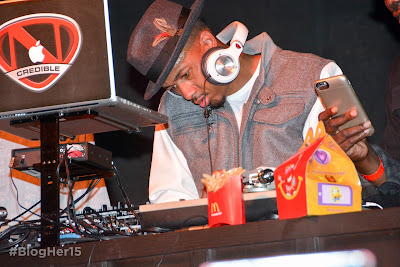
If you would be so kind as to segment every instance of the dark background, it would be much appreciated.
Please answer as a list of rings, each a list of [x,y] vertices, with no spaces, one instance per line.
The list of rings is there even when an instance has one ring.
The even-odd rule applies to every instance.
[[[279,47],[290,50],[313,53],[323,57],[335,60],[350,80],[361,102],[369,116],[376,130],[370,141],[379,144],[382,140],[385,123],[385,97],[388,73],[394,58],[399,53],[400,35],[400,25],[386,8],[383,0],[337,0],[333,1],[307,0],[300,1],[252,0],[241,1],[233,0],[209,0],[205,2],[202,18],[216,34],[231,22],[237,20],[245,24],[249,29],[249,39],[264,31],[268,33]],[[148,127],[137,133],[127,134],[123,132],[110,132],[95,135],[96,144],[111,151],[123,185],[132,203],[137,205],[144,204],[147,200],[154,127]],[[147,81],[126,62],[126,50],[130,35],[140,18],[152,1],[146,0],[110,0],[109,3],[116,83],[117,88],[127,87],[131,88],[137,103],[156,110],[162,91],[149,101],[144,101],[143,96]],[[115,177],[106,180],[112,205],[124,200],[116,184]],[[176,1],[189,7],[193,1]]]

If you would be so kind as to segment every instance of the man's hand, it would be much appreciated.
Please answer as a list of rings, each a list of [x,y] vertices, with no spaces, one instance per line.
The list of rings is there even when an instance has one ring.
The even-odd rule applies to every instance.
[[[338,111],[337,106],[324,111],[319,114],[319,120],[323,121],[325,126],[326,132],[333,137],[333,138],[345,152],[353,162],[358,172],[365,175],[370,175],[374,173],[378,170],[380,163],[379,157],[366,140],[370,130],[371,125],[370,121],[366,122],[361,125],[356,126],[339,131],[339,127],[343,125],[357,116],[357,110],[355,109],[348,112],[340,116],[333,118],[332,117],[336,115]],[[371,182],[377,186],[379,186],[386,181],[386,176],[384,172],[378,179]]]
[[[339,131],[339,127],[343,125],[347,122],[353,119],[357,116],[357,111],[358,110],[354,109],[340,116],[333,118],[332,117],[336,115],[338,111],[338,107],[334,107],[324,111],[319,114],[319,120],[323,121],[325,126],[326,132],[333,137],[333,138],[346,153],[352,161],[356,163],[365,159],[368,153],[368,146],[365,138],[368,136],[370,129],[371,125],[370,121],[366,122],[361,125],[356,126]]]

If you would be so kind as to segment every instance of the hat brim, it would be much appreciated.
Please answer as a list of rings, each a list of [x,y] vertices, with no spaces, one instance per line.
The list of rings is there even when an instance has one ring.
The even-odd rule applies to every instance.
[[[178,58],[190,35],[194,26],[196,23],[201,13],[204,4],[204,0],[196,0],[194,4],[190,7],[190,12],[186,21],[180,37],[170,57],[161,73],[158,78],[156,82],[149,81],[148,85],[145,92],[144,99],[148,100],[154,96],[162,86],[172,70],[174,65]]]

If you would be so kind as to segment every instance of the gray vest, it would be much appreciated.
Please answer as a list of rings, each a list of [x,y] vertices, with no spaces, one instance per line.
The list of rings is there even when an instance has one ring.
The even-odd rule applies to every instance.
[[[314,55],[283,50],[275,45],[267,34],[264,33],[246,43],[247,49],[246,53],[253,54],[262,53],[260,74],[256,80],[248,101],[243,108],[243,116],[239,132],[234,114],[228,102],[224,107],[213,111],[208,119],[208,126],[204,114],[204,110],[190,101],[165,93],[161,100],[159,111],[169,116],[168,133],[175,144],[182,152],[185,157],[200,195],[203,188],[201,181],[204,173],[211,174],[207,127],[209,128],[210,147],[213,170],[224,169],[229,169],[240,166],[248,170],[261,166],[277,167],[296,152],[303,143],[302,134],[304,124],[311,109],[316,100],[316,95],[314,91],[314,82],[319,79],[322,68],[331,61]]]

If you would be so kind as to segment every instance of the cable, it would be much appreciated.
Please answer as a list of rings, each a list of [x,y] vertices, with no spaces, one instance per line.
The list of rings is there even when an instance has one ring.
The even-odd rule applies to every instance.
[[[28,209],[22,206],[19,201],[19,194],[18,189],[15,184],[13,178],[12,172],[12,168],[10,166],[10,178],[13,185],[16,191],[16,197],[17,203],[21,208],[25,210],[25,212],[23,214],[27,212],[33,213],[32,214],[44,219],[45,220],[49,222],[54,224],[55,222],[53,220],[41,215],[35,213],[30,210],[35,206],[40,203],[40,201],[30,208]],[[17,218],[21,216],[23,215],[18,215]]]
[[[121,182],[119,173],[117,168],[113,161],[112,160],[112,164],[114,172],[114,173],[116,177],[117,184],[120,189],[125,201],[128,205],[129,209],[131,209],[131,211],[135,217],[138,221],[141,226],[141,221],[139,216],[138,215],[135,211],[133,206],[130,201],[128,196],[125,191],[122,185],[122,182]]]
[[[56,169],[56,175],[59,181],[62,183],[66,184],[66,182],[61,179],[60,171],[60,167],[65,160],[65,157],[68,155],[65,153],[58,165]]]
[[[31,223],[23,223],[16,225],[12,226],[4,231],[0,233],[0,241],[5,240],[7,240],[5,245],[0,245],[0,253],[5,251],[7,249],[20,244],[26,240],[27,240],[31,233],[32,229],[36,230],[40,229],[40,225],[36,227],[31,225]],[[10,239],[14,239],[17,235],[21,235],[15,240],[14,241],[10,241]]]
[[[8,243],[8,244],[1,246],[0,247],[0,251],[2,251],[12,247],[20,243],[25,240],[29,236],[30,232],[30,229],[26,227],[22,226],[20,226],[19,225],[19,229],[16,230],[21,230],[20,228],[24,228],[23,229],[25,228],[25,231],[23,232],[21,237],[20,237],[16,240]],[[13,234],[15,235],[12,231],[7,237]]]
[[[78,223],[76,216],[76,212],[73,194],[73,190],[75,183],[77,179],[71,179],[68,164],[66,160],[64,161],[66,174],[68,188],[67,209],[67,215],[71,228],[76,232],[74,233],[82,235],[86,237],[93,238],[91,235],[89,235],[85,232],[80,231],[79,226],[83,227],[86,231],[88,231],[87,229]],[[93,239],[97,239],[99,238],[95,238]]]
[[[384,208],[380,205],[376,203],[372,202],[365,202],[364,206],[363,204],[362,207],[367,208],[372,208],[370,207],[374,208],[377,208],[382,209]]]
[[[96,187],[99,182],[100,182],[101,178],[98,178],[94,184],[95,179],[93,179],[84,193],[76,199],[74,200],[74,204],[78,203],[81,200]],[[68,208],[73,208],[67,205],[67,207],[61,211],[60,215],[62,216],[66,212]]]
[[[84,193],[75,200],[73,194],[73,189],[75,185],[79,178],[80,177],[75,177],[71,178],[68,162],[67,157],[68,159],[68,152],[71,147],[64,151],[64,156],[57,168],[57,172],[58,178],[61,182],[60,169],[63,162],[65,167],[66,180],[65,184],[67,184],[68,190],[67,206],[65,209],[61,210],[61,214],[66,213],[69,221],[69,225],[76,234],[92,239],[97,240],[102,240],[101,236],[86,227],[85,227],[83,219],[80,224],[78,220],[77,220],[75,204],[77,203],[97,186],[101,179],[102,178],[98,178],[95,182],[95,179],[92,179],[88,187]],[[82,232],[80,228],[85,229]],[[64,225],[68,227],[65,223]]]
[[[87,228],[92,225],[87,223],[82,219],[78,220],[76,214],[75,203],[73,193],[73,189],[77,179],[71,179],[67,160],[63,162],[65,162],[65,166],[67,182],[69,193],[68,191],[67,208],[67,216],[71,227],[76,234],[89,238],[96,240],[100,240],[107,239],[103,234],[118,234],[122,235],[123,233],[115,231],[116,232],[105,232],[100,234],[91,229]],[[91,187],[92,189],[96,186],[91,182],[92,187],[90,185],[88,189]],[[82,232],[80,228],[84,229]]]
[[[95,241],[89,257],[87,266],[89,267],[91,262],[91,259],[95,249],[96,243]]]
[[[39,217],[41,216],[29,210],[21,205],[19,201],[19,193],[17,188],[14,182],[12,175],[12,172],[10,175],[10,179],[16,191],[16,196],[17,204],[23,209],[27,212],[33,213],[32,214],[37,216]],[[11,172],[11,167],[10,170]]]
[[[207,141],[208,139],[208,148],[210,164],[210,175],[213,171],[212,158],[211,154],[210,141],[210,133],[208,117],[209,117],[208,110],[207,108],[209,104],[206,100],[207,100],[206,95],[205,88],[207,80],[212,76],[210,75],[208,75],[204,81],[203,87],[204,89],[203,95],[205,103],[204,112],[206,121],[207,137],[208,135]]]
[[[37,202],[29,208],[25,210],[25,211],[13,218],[9,220],[6,220],[2,225],[1,223],[0,227],[4,226],[13,221],[17,221],[15,220],[17,219],[23,215],[28,212],[40,203],[41,202],[40,200]]]
[[[197,218],[204,218],[208,223],[208,218],[204,216],[198,215],[194,216],[192,216],[183,221],[181,225],[179,233],[176,239],[172,245],[165,251],[160,261],[157,265],[157,267],[159,267],[163,261],[167,253],[175,246],[179,239],[181,235],[182,231],[182,229],[187,222],[192,219]]]
[[[119,189],[120,189],[124,199],[126,203],[130,204],[130,202],[129,198],[124,189],[122,185],[121,179],[116,165],[115,165],[113,161],[112,160],[112,164],[114,172],[116,176],[117,186],[118,184]]]
[[[67,161],[64,161],[65,166],[66,170],[66,174],[68,190],[67,205],[67,215],[70,225],[75,232],[75,233],[80,234],[82,233],[76,228],[77,224],[76,217],[76,212],[73,197],[73,188],[75,183],[75,179],[71,181],[71,177],[70,177],[68,165]],[[72,210],[72,215],[71,212],[71,208]]]
[[[79,226],[83,227],[86,231],[88,231],[87,229],[78,223],[76,216],[75,201],[74,202],[73,189],[75,184],[78,179],[77,177],[74,177],[74,179],[71,179],[68,162],[66,159],[68,155],[69,148],[65,150],[63,158],[57,168],[57,175],[59,180],[61,180],[60,174],[59,171],[61,164],[64,163],[66,176],[66,183],[68,187],[67,208],[66,206],[67,215],[70,226],[76,234],[83,235],[83,236],[95,239],[100,239],[97,237],[93,237],[84,232],[80,231]],[[87,189],[89,189],[91,184],[92,185],[93,185],[92,181]],[[64,210],[61,212],[64,212],[65,208]]]

